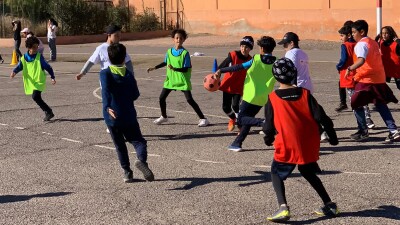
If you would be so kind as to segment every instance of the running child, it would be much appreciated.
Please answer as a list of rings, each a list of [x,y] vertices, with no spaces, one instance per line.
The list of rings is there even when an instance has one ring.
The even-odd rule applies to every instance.
[[[230,72],[224,74],[219,90],[221,90],[223,93],[222,109],[230,119],[228,125],[228,131],[233,131],[235,127],[237,117],[239,110],[240,101],[243,94],[243,88],[244,82],[246,75],[247,70],[242,70],[238,71]],[[219,69],[244,63],[252,59],[252,58],[249,54],[252,49],[254,45],[254,39],[250,36],[244,36],[240,42],[240,50],[236,51],[232,51],[228,53],[228,57],[219,65],[218,69]]]
[[[341,49],[341,57],[338,64],[336,66],[340,76],[339,83],[339,87],[347,90],[349,98],[354,94],[354,79],[353,81],[354,72],[350,73],[348,77],[345,77],[345,74],[348,67],[354,63],[353,54],[354,56],[354,47],[356,43],[352,37],[351,26],[344,26],[338,31],[342,42]],[[365,113],[366,118],[367,126],[370,129],[374,128],[375,126],[374,122],[372,121],[370,111],[368,105],[363,106]]]
[[[179,90],[183,92],[188,103],[195,111],[199,118],[198,127],[204,127],[209,125],[209,121],[205,117],[200,108],[193,98],[191,92],[192,87],[191,82],[191,73],[192,67],[189,53],[183,46],[184,41],[186,40],[188,35],[185,30],[181,29],[176,29],[172,31],[171,37],[174,43],[174,47],[170,48],[167,52],[164,61],[158,65],[147,69],[148,74],[151,71],[167,66],[166,73],[166,78],[159,98],[159,102],[161,110],[161,116],[157,119],[153,121],[155,124],[159,125],[168,121],[168,117],[166,111],[166,100],[169,94],[173,91]]]
[[[262,126],[264,119],[258,118],[254,118],[257,114],[266,103],[268,95],[273,89],[275,82],[275,80],[272,74],[272,65],[277,58],[271,54],[276,46],[276,41],[271,37],[263,36],[256,42],[260,47],[260,54],[256,54],[250,61],[226,68],[222,68],[215,73],[215,77],[220,77],[221,73],[238,71],[247,69],[247,71],[243,89],[243,99],[240,105],[239,116],[238,114],[237,122],[240,127],[240,132],[228,148],[228,150],[238,152],[242,151],[242,144],[249,133],[252,126]]]
[[[400,91],[400,41],[394,29],[390,26],[383,26],[377,40],[380,47],[381,52],[382,56],[382,61],[385,71],[386,77],[386,81],[389,82],[393,77],[396,85]]]
[[[277,196],[279,208],[274,214],[266,219],[275,222],[283,222],[290,219],[290,212],[286,197],[284,181],[293,171],[297,165],[301,175],[307,180],[322,199],[324,206],[315,212],[320,215],[335,216],[339,213],[337,206],[331,199],[321,181],[315,173],[320,172],[317,162],[319,158],[320,142],[319,127],[323,126],[329,137],[329,143],[333,145],[338,145],[338,140],[333,125],[332,121],[325,113],[323,109],[307,89],[300,87],[293,86],[292,82],[297,77],[297,70],[292,61],[287,58],[283,58],[276,61],[273,65],[273,75],[280,85],[278,89],[271,93],[265,106],[265,122],[263,128],[265,135],[264,140],[266,145],[270,146],[273,144],[275,148],[274,157],[271,168],[271,174],[272,184]]]
[[[374,103],[378,112],[384,121],[389,131],[389,134],[385,141],[390,142],[400,139],[400,133],[398,130],[392,115],[387,105],[390,102],[398,103],[398,101],[391,90],[385,82],[386,78],[379,47],[376,41],[368,37],[368,23],[364,20],[357,20],[352,25],[352,36],[357,43],[354,49],[355,54],[357,58],[353,64],[348,67],[345,76],[349,76],[351,71],[356,70],[356,74],[352,77],[355,82],[355,92],[351,99],[351,105],[355,113],[358,127],[358,131],[349,137],[356,141],[362,141],[368,139],[369,136],[367,124],[363,107],[369,103]]]
[[[124,172],[124,182],[133,182],[133,172],[130,167],[130,162],[127,147],[125,141],[130,142],[135,148],[138,160],[135,163],[136,168],[143,173],[144,177],[147,181],[154,181],[154,176],[147,163],[147,141],[143,138],[137,118],[137,114],[133,103],[140,95],[137,84],[132,72],[127,69],[124,65],[126,57],[126,49],[124,45],[115,43],[108,47],[108,56],[111,65],[100,72],[100,80],[102,88],[102,94],[103,114],[105,122],[109,130],[115,146],[120,164]]]
[[[50,75],[52,84],[55,85],[56,81],[52,67],[48,64],[40,53],[38,53],[39,40],[35,37],[29,37],[25,43],[28,52],[23,55],[20,60],[18,64],[14,69],[10,76],[12,78],[14,78],[16,74],[22,71],[23,73],[24,90],[26,95],[32,95],[33,99],[45,113],[44,121],[48,121],[54,117],[53,110],[42,100],[41,93],[46,89],[46,75],[44,71],[45,69]]]

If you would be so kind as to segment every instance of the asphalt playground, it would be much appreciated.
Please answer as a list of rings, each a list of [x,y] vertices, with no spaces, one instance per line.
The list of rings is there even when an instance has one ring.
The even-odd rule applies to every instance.
[[[205,127],[197,127],[198,119],[181,92],[172,92],[167,99],[167,108],[170,119],[168,123],[157,126],[151,122],[160,116],[158,101],[166,71],[161,68],[148,74],[145,69],[162,62],[166,49],[170,46],[167,39],[125,43],[132,58],[141,96],[135,103],[143,135],[148,142],[149,164],[155,175],[157,181],[147,183],[134,167],[135,183],[125,184],[110,135],[106,133],[106,129],[102,116],[98,74],[99,66],[94,66],[91,71],[79,81],[75,80],[75,76],[98,44],[90,44],[58,46],[58,61],[51,64],[55,72],[57,84],[53,86],[48,79],[47,90],[42,94],[43,98],[53,109],[56,116],[52,122],[42,122],[44,114],[29,96],[24,95],[21,72],[12,81],[9,77],[13,67],[9,65],[11,48],[1,49],[5,62],[0,68],[0,224],[238,224],[272,224],[265,219],[278,208],[270,177],[270,167],[273,157],[273,147],[265,146],[259,127],[254,129],[243,144],[243,152],[232,152],[227,150],[228,145],[234,140],[236,133],[226,131],[228,120],[221,109],[223,95],[219,92],[209,93],[202,87],[203,77],[211,71],[214,58],[221,62],[228,52],[238,47],[229,42],[206,47],[201,42],[186,42],[189,53],[200,52],[205,56],[192,57],[192,95],[212,125]],[[318,196],[297,170],[286,182],[286,193],[292,216],[289,224],[365,225],[400,224],[400,143],[383,143],[388,132],[377,111],[372,111],[372,118],[378,128],[371,130],[368,142],[354,142],[348,136],[356,131],[356,119],[350,109],[340,113],[334,112],[339,100],[337,87],[338,77],[335,67],[339,57],[339,47],[322,47],[318,43],[305,49],[310,58],[310,68],[315,89],[314,95],[334,122],[340,143],[337,147],[322,142],[319,164],[323,171],[320,177],[332,199],[337,203],[341,213],[339,217],[331,219],[314,215],[313,211],[323,204]],[[400,105],[390,104],[394,118],[400,123]],[[275,55],[281,58],[284,54],[282,46],[276,46]],[[134,148],[129,144],[131,162],[135,160]],[[395,95],[400,99],[400,91],[391,83]],[[259,53],[256,47],[251,54]],[[257,116],[263,117],[263,110]]]

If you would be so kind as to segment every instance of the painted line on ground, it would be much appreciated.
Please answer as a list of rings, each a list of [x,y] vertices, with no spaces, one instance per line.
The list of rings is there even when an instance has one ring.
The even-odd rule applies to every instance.
[[[365,175],[381,175],[381,173],[373,173],[359,172],[353,172],[350,171],[346,172],[342,172],[346,174],[350,174]]]
[[[53,134],[46,132],[42,132],[42,134],[51,135],[52,137]]]
[[[1,126],[8,126],[10,125],[6,124],[0,123]]]
[[[263,168],[271,168],[271,166],[261,165],[253,165],[250,167]]]
[[[19,130],[24,130],[26,128],[22,127],[13,127]]]
[[[81,141],[72,139],[66,138],[60,138],[63,140],[76,143],[84,143]]]
[[[111,147],[100,145],[93,145],[96,147],[108,149],[113,150],[117,150],[113,147]]]
[[[226,162],[219,162],[215,161],[201,160],[193,159],[193,161],[206,163],[221,164],[226,164]]]

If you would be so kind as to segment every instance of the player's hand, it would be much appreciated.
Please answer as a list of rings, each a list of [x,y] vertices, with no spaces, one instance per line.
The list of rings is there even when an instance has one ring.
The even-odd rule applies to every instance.
[[[10,76],[11,79],[15,77],[16,75],[16,73],[12,72]]]
[[[169,69],[174,70],[176,69],[170,64],[168,66]]]
[[[55,79],[51,79],[51,82],[54,86],[56,84],[56,80]]]
[[[76,80],[80,80],[84,75],[83,73],[80,73],[76,75]]]
[[[221,75],[221,71],[219,70],[217,70],[214,74],[213,78],[216,79],[220,79]]]
[[[110,116],[114,119],[116,119],[116,114],[114,110],[110,108],[108,108],[108,112]]]
[[[346,68],[345,79],[349,79],[349,76],[351,71],[350,71],[347,69]]]
[[[153,68],[148,68],[147,71],[148,74],[149,72],[155,70],[157,68],[151,67]]]

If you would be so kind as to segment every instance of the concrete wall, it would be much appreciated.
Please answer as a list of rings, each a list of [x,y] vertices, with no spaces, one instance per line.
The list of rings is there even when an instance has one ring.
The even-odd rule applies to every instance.
[[[69,36],[58,36],[56,41],[58,45],[81,44],[86,43],[94,43],[105,42],[108,37],[104,34],[100,35],[91,35]],[[146,32],[123,33],[121,36],[121,41],[130,40],[139,40],[156,38],[169,36],[171,32],[167,31],[150,31]],[[14,47],[14,41],[11,37],[7,39],[0,39],[0,47]],[[47,44],[47,37],[39,37],[40,41],[41,39],[44,44]],[[25,48],[24,39],[22,37],[23,41],[20,48]]]
[[[346,20],[366,19],[370,26],[370,36],[375,36],[376,32],[376,0],[244,0],[166,0],[167,19],[168,23],[176,24],[178,11],[180,16],[183,20],[183,26],[189,33],[208,33],[220,35],[240,35],[249,34],[257,36],[264,35],[270,35],[278,38],[288,31],[293,31],[299,34],[300,38],[305,39],[315,39],[338,40],[338,36],[337,31]],[[383,0],[383,26],[388,25],[393,26],[400,34],[400,0]],[[141,12],[144,7],[152,8],[156,14],[160,16],[160,0],[130,0],[130,5],[136,6],[137,12]]]

